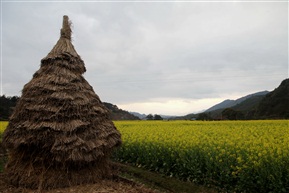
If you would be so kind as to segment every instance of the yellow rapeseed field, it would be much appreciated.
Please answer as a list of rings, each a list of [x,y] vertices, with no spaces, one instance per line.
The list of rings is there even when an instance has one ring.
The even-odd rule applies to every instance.
[[[232,192],[289,192],[289,120],[257,120],[255,121],[115,121],[114,123],[122,135],[123,145],[114,153],[114,159],[125,163],[129,163],[141,167],[185,180],[203,184],[212,185],[219,187],[221,191]],[[0,122],[0,132],[3,132],[9,122]]]
[[[161,172],[168,175],[195,182],[215,185],[227,191],[245,192],[289,192],[289,135],[288,120],[259,120],[257,121],[215,121],[210,122],[194,121],[117,121],[115,124],[122,134],[123,144],[122,148],[116,152],[116,159],[123,162],[128,162],[144,168]]]
[[[8,124],[8,121],[0,121],[0,142],[2,138],[2,134],[6,128]]]

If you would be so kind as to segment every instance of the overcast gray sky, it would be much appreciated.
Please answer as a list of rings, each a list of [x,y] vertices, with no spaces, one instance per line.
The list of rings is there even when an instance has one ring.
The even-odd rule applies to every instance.
[[[73,43],[78,53],[85,62],[87,70],[84,76],[100,97],[102,101],[113,103],[126,110],[144,113],[175,115],[182,115],[206,109],[228,98],[233,99],[256,92],[266,90],[270,91],[277,87],[288,75],[288,2],[242,2],[238,1],[176,2],[113,1],[107,2],[75,2],[7,1],[3,0],[1,6],[1,93],[9,96],[16,95],[20,96],[24,84],[31,80],[33,73],[40,68],[40,60],[48,54],[59,38],[63,15],[68,15],[73,24]]]

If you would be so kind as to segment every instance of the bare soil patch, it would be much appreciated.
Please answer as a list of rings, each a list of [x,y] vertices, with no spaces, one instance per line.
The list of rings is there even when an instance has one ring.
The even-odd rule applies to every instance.
[[[34,193],[38,192],[45,193],[161,193],[160,191],[151,189],[142,184],[136,183],[133,182],[125,179],[120,178],[112,179],[105,179],[101,180],[97,183],[93,184],[89,184],[81,185],[65,188],[49,190],[34,190],[22,188],[17,188],[9,185],[5,183],[4,176],[3,174],[0,174],[0,192],[3,193]]]

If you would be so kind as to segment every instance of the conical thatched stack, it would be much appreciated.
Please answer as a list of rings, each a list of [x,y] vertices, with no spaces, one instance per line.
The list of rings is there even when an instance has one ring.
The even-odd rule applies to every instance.
[[[25,85],[21,97],[16,106],[7,128],[4,133],[3,142],[9,152],[9,159],[5,171],[7,175],[7,180],[14,185],[32,188],[43,188],[47,189],[85,183],[95,182],[100,178],[105,177],[110,175],[110,171],[108,159],[113,148],[121,145],[121,139],[120,134],[116,129],[111,120],[109,120],[108,111],[94,92],[92,88],[82,75],[86,71],[84,63],[75,50],[71,42],[71,34],[70,23],[67,16],[64,16],[60,39],[51,51],[45,58],[41,60],[41,67],[33,76],[32,80]]]

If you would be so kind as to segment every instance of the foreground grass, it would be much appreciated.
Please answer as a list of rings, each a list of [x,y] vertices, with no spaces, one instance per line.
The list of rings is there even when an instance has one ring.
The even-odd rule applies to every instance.
[[[186,193],[216,193],[217,191],[211,188],[206,187],[193,184],[193,183],[181,181],[175,178],[165,176],[159,173],[153,172],[137,167],[135,167],[131,165],[116,163],[117,166],[120,170],[120,176],[146,185],[146,186],[159,190],[163,192],[172,192],[179,193],[177,192]]]

